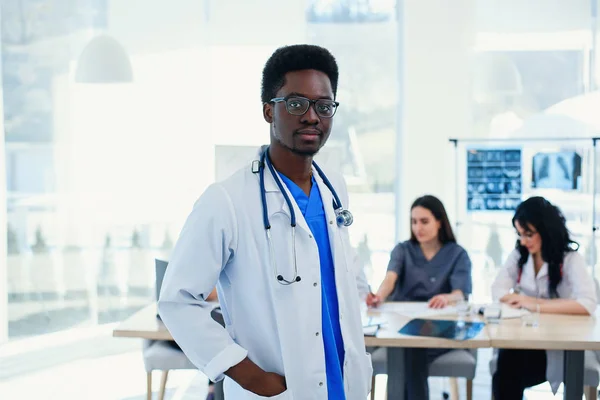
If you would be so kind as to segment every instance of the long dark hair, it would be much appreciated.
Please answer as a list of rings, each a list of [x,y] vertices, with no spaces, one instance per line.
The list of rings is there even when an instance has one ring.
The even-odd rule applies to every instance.
[[[448,242],[457,243],[443,203],[436,197],[431,195],[426,195],[416,199],[411,206],[411,211],[416,207],[422,207],[430,211],[433,215],[435,219],[441,223],[438,235],[438,239],[443,244],[450,243]],[[416,243],[417,240],[412,229],[412,222],[411,224],[411,241]]]
[[[529,231],[531,226],[539,233],[542,241],[541,250],[542,259],[548,264],[549,286],[549,293],[551,298],[558,298],[557,287],[562,279],[561,268],[564,258],[566,252],[574,251],[579,248],[579,244],[570,238],[570,234],[566,226],[566,220],[559,208],[553,205],[543,197],[536,196],[523,201],[516,209],[512,222],[514,228],[517,221],[524,230]],[[517,240],[516,247],[520,254],[520,258],[518,264],[519,269],[522,270],[523,266],[527,261],[529,254],[527,248],[521,245],[520,240]]]

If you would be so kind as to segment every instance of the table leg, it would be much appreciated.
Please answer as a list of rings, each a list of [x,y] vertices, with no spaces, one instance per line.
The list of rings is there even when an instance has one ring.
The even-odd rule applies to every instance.
[[[400,348],[387,347],[387,374],[388,378],[387,383],[387,388],[388,400],[404,400],[405,379],[404,368],[404,350]]]
[[[214,400],[224,400],[223,381],[224,380],[222,380],[214,384]]]
[[[563,378],[565,387],[564,388],[564,400],[581,400],[583,395],[584,358],[584,351],[564,351],[564,363]]]

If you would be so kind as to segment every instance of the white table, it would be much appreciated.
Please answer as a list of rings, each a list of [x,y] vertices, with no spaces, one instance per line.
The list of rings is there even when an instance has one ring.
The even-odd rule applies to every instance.
[[[482,332],[474,339],[462,341],[403,335],[398,332],[414,315],[402,316],[402,306],[406,305],[407,309],[414,310],[416,303],[387,303],[381,309],[369,310],[368,315],[388,321],[379,331],[375,337],[366,337],[367,346],[388,347],[388,398],[404,400],[404,389],[402,348],[488,348],[561,350],[565,352],[563,381],[565,385],[564,400],[581,400],[583,394],[584,350],[600,350],[600,325],[597,318],[600,314],[599,309],[595,317],[548,314],[540,314],[539,327],[523,327],[520,318],[501,320],[499,324],[487,324]],[[426,316],[426,318],[456,320],[456,312],[445,315]],[[479,316],[471,319],[482,321]]]

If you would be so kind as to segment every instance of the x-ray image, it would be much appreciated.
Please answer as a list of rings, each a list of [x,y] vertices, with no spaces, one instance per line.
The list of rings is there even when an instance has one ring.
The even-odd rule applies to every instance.
[[[505,191],[506,183],[502,182],[488,182],[486,185],[487,193],[501,194],[506,192]]]
[[[476,151],[472,150],[474,151],[469,151],[467,154],[467,159],[469,163],[474,163],[483,162],[485,159],[485,154],[481,152]]]
[[[506,189],[506,193],[519,195],[522,193],[521,182],[516,180],[511,180],[508,184],[507,188]]]
[[[506,209],[510,209],[512,210],[516,209],[519,204],[521,203],[521,199],[510,198],[506,198],[508,199],[505,199],[505,205]]]
[[[468,149],[467,154],[467,209],[471,211],[480,210],[514,210],[521,201],[522,187],[521,149],[498,149],[488,150]]]
[[[551,153],[537,153],[533,158],[533,166],[532,187],[540,189],[549,189],[572,190],[577,189],[578,178],[581,176],[581,164],[582,158],[576,152],[555,152]]]
[[[488,151],[485,158],[487,162],[501,162],[503,161],[503,157],[504,155],[502,151]]]
[[[469,178],[479,179],[483,177],[484,173],[485,172],[483,168],[477,168],[475,167],[468,170]]]
[[[521,159],[521,151],[519,150],[508,150],[504,152],[505,156],[505,161],[508,162],[516,162],[520,163]]]

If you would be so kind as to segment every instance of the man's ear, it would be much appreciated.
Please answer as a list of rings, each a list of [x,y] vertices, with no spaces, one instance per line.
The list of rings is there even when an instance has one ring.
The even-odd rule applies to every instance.
[[[272,104],[266,103],[264,103],[263,106],[263,118],[264,118],[266,122],[271,123],[273,122],[273,109]]]

